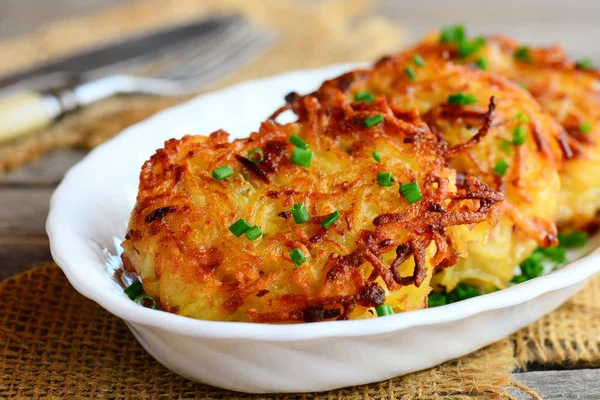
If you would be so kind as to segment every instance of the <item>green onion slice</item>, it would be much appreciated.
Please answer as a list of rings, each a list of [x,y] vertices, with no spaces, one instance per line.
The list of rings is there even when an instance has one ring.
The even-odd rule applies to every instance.
[[[529,116],[526,113],[522,112],[518,112],[516,116],[517,121],[521,124],[529,124],[530,122]]]
[[[239,237],[246,232],[251,228],[251,226],[248,222],[241,218],[234,223],[229,227],[230,232],[233,234],[237,237]]]
[[[440,42],[444,43],[453,42],[458,43],[464,40],[466,35],[465,32],[465,27],[462,25],[456,25],[444,28],[440,31]]]
[[[393,175],[389,172],[378,172],[376,180],[377,180],[377,184],[381,186],[391,186],[393,185],[394,179]]]
[[[485,42],[485,38],[479,37],[471,41],[463,40],[457,43],[458,47],[458,53],[459,57],[464,59],[480,50],[484,46]]]
[[[212,171],[212,176],[214,179],[219,181],[230,177],[233,176],[233,171],[231,167],[227,165],[217,168]]]
[[[291,259],[296,267],[300,266],[306,262],[306,259],[301,250],[296,248],[296,249],[291,250],[289,254]]]
[[[339,212],[337,211],[336,211],[332,213],[326,218],[321,222],[321,224],[324,228],[328,228],[338,220],[341,216]]]
[[[311,151],[299,148],[295,148],[291,158],[292,163],[302,166],[309,168],[311,164],[313,156],[313,152]]]
[[[250,150],[249,149],[247,158],[252,162],[254,163],[258,163],[264,160],[264,155],[263,151],[259,148],[254,148]]]
[[[588,134],[592,131],[593,127],[593,126],[591,123],[587,122],[586,123],[582,123],[579,128],[582,134]]]
[[[576,65],[579,69],[584,70],[588,70],[593,69],[593,64],[591,59],[590,58],[586,58],[577,62]]]
[[[431,308],[440,306],[448,304],[448,300],[446,295],[441,293],[430,293],[428,296],[428,308]]]
[[[262,236],[262,231],[260,227],[256,225],[255,225],[248,229],[245,233],[246,237],[250,240],[252,241],[257,239]]]
[[[569,233],[559,233],[558,235],[559,243],[569,248],[579,248],[583,247],[587,244],[589,237],[588,233],[584,231],[574,231]]]
[[[509,167],[509,165],[506,161],[502,160],[498,160],[498,161],[493,169],[493,170],[496,174],[500,176],[504,176]]]
[[[151,296],[145,295],[141,295],[134,298],[133,301],[140,305],[145,306],[143,307],[154,309],[158,309],[157,305],[157,301]],[[149,304],[146,303],[149,303],[147,301],[151,302]],[[146,305],[143,303],[145,303],[148,305]]]
[[[413,68],[409,66],[405,68],[405,72],[407,76],[408,76],[411,81],[415,81],[417,77],[415,72]]]
[[[469,105],[477,103],[477,100],[473,95],[460,92],[460,93],[453,94],[448,97],[448,102],[449,104],[460,105]]]
[[[512,139],[513,137],[513,144],[515,145],[519,145],[519,146],[524,144],[526,140],[526,135],[527,133],[525,129],[521,124],[520,126],[519,126],[513,130]]]
[[[512,154],[512,150],[513,142],[509,140],[505,139],[500,139],[500,147],[503,151],[507,153]]]
[[[133,300],[134,299],[141,294],[143,290],[143,286],[141,281],[139,279],[135,279],[124,291],[124,292],[129,298]]]
[[[383,116],[380,114],[373,116],[368,118],[364,120],[365,125],[369,128],[378,124],[382,123],[384,120]]]
[[[300,203],[293,204],[291,208],[291,213],[295,222],[298,224],[302,224],[307,222],[310,218],[308,211],[304,203],[300,201]]]
[[[420,190],[419,186],[417,182],[411,182],[406,184],[401,185],[399,190],[401,194],[405,197],[410,205],[418,201],[422,198],[422,194]]]
[[[372,156],[377,162],[381,162],[381,157],[379,153],[375,151],[373,153],[372,151]]]
[[[372,104],[375,100],[374,96],[368,91],[359,91],[361,92],[356,92],[354,95],[354,101],[362,101],[368,104]]]
[[[395,314],[392,308],[389,304],[380,304],[382,305],[378,305],[375,309],[378,316],[381,317],[391,315]]]
[[[308,149],[309,145],[303,140],[298,136],[296,134],[292,134],[294,135],[290,136],[289,141],[293,144],[298,148],[303,149]]]
[[[527,63],[531,63],[532,61],[531,51],[529,47],[527,46],[520,46],[514,53],[514,58],[519,61],[522,61]]]
[[[489,65],[487,59],[483,57],[481,57],[475,61],[476,66],[480,68],[481,70],[486,71],[489,69]]]
[[[415,64],[420,67],[424,67],[425,66],[425,62],[423,58],[418,54],[414,56],[413,59],[414,64]]]
[[[456,297],[458,301],[467,299],[475,297],[481,295],[481,291],[476,287],[472,285],[463,282],[458,285],[455,290]]]

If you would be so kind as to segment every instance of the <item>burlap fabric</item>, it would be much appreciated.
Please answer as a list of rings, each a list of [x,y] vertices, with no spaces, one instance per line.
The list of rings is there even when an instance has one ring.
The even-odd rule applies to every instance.
[[[566,366],[600,366],[600,277],[593,280],[587,288],[558,310],[514,335],[475,353],[432,369],[381,383],[323,393],[292,396],[249,396],[220,390],[188,381],[171,373],[146,354],[127,329],[124,323],[74,291],[56,266],[48,265],[0,283],[0,398],[97,398],[101,399],[172,398],[256,399],[260,398],[397,399],[472,399],[509,398],[508,389],[513,386],[528,390],[512,381],[510,371],[534,364],[545,363]],[[312,3],[311,8],[280,0],[148,0],[143,2],[120,6],[103,12],[57,23],[27,37],[0,43],[0,74],[52,59],[120,37],[191,20],[209,12],[241,11],[256,23],[276,28],[279,32],[278,45],[239,73],[218,85],[292,69],[314,67],[335,62],[371,60],[400,46],[404,39],[398,28],[379,18],[367,17],[369,3],[361,0]],[[184,99],[129,97],[109,100],[67,117],[51,128],[0,147],[0,171],[31,161],[52,148],[78,146],[91,148],[117,133],[125,127]]]

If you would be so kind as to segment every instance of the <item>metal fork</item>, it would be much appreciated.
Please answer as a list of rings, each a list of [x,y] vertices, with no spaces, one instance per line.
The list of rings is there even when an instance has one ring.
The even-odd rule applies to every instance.
[[[269,47],[274,42],[275,36],[273,32],[253,27],[241,18],[236,18],[222,28],[203,36],[198,40],[187,40],[174,45],[163,51],[94,69],[81,76],[70,77],[54,73],[53,80],[48,79],[51,75],[46,75],[46,82],[52,82],[52,86],[56,86],[57,81],[79,81],[84,83],[63,86],[60,90],[47,91],[25,92],[17,85],[11,89],[20,89],[21,93],[0,100],[0,141],[11,139],[47,126],[61,115],[115,95],[124,94],[137,94],[167,96],[179,96],[197,92],[229,74]]]

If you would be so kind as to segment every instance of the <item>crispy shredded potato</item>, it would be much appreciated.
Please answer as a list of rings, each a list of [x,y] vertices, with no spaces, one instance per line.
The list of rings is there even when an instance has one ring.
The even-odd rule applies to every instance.
[[[446,144],[424,122],[380,97],[371,105],[339,98],[336,104],[322,103],[315,97],[303,97],[303,117],[300,122],[281,125],[276,122],[277,113],[248,138],[229,142],[227,133],[219,130],[208,137],[192,136],[167,141],[142,167],[137,202],[131,216],[122,257],[127,270],[136,272],[142,279],[145,292],[158,300],[163,310],[199,319],[282,323],[372,317],[376,306],[386,303],[396,312],[426,308],[433,269],[455,264],[465,237],[475,223],[478,227],[494,225],[492,216],[504,196],[473,176],[459,175],[445,164]],[[294,145],[288,141],[293,133],[303,139],[314,154],[309,168],[291,163]],[[255,240],[233,236],[228,227],[241,218],[262,229],[262,237]],[[417,182],[423,197],[411,205],[399,191],[400,184]],[[290,214],[292,204],[304,202],[310,215],[309,222],[298,225]],[[214,180],[210,172],[224,164],[233,168],[233,176],[223,180]],[[377,180],[378,172],[390,172],[395,178],[392,186],[379,186]],[[303,265],[295,266],[289,254],[292,249],[299,249],[307,259]],[[262,148],[264,160],[255,164],[246,157],[252,148]],[[342,216],[327,229],[320,224],[336,209]],[[383,122],[366,127],[365,120],[382,114]],[[371,154],[379,152],[382,162],[377,162]],[[472,124],[481,126],[481,118],[475,118]],[[480,237],[489,234],[481,227]]]
[[[520,84],[531,93],[544,109],[557,119],[564,127],[566,140],[571,150],[561,170],[561,190],[559,196],[558,226],[569,228],[584,228],[593,224],[600,207],[600,174],[591,172],[600,170],[600,72],[590,66],[579,65],[569,60],[561,47],[556,45],[548,48],[528,48],[507,37],[497,36],[486,38],[485,43],[477,51],[461,58],[454,43],[440,43],[439,34],[435,32],[428,35],[423,42],[409,52],[426,58],[439,57],[455,62],[474,65],[479,59],[486,59],[488,71],[500,74]]]
[[[487,220],[476,226],[461,226],[452,228],[455,237],[460,236],[463,247],[458,247],[462,258],[457,266],[438,274],[437,281],[451,291],[460,281],[465,280],[491,288],[504,287],[504,283],[512,278],[514,268],[539,245],[544,247],[558,244],[555,222],[557,211],[557,198],[560,186],[558,171],[565,151],[569,151],[562,128],[552,117],[545,113],[531,95],[509,80],[470,67],[457,65],[440,57],[427,57],[429,53],[424,53],[425,63],[422,67],[413,61],[416,50],[381,59],[372,69],[357,70],[326,82],[313,94],[321,103],[334,104],[350,99],[366,90],[381,99],[385,96],[402,115],[413,117],[420,116],[445,146],[444,156],[459,173],[459,177],[475,176],[491,187],[506,194],[506,200],[498,207],[495,220]],[[525,126],[526,138],[522,146],[513,145],[513,131],[521,125],[516,115],[520,113],[526,115],[530,122]],[[300,121],[306,120],[307,114],[303,96],[289,95],[290,106],[299,116]],[[467,99],[471,104],[452,104],[449,97],[460,93],[473,98]],[[507,169],[503,176],[498,171],[498,164],[503,162],[507,163]]]

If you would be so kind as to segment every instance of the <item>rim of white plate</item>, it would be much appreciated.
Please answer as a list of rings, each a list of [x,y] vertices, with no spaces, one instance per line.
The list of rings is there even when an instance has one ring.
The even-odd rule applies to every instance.
[[[111,155],[113,147],[125,146],[138,131],[145,131],[162,121],[175,120],[181,112],[202,99],[207,101],[217,96],[234,95],[237,91],[258,90],[266,82],[275,83],[296,79],[307,74],[314,74],[324,77],[333,77],[364,64],[338,64],[321,68],[288,72],[270,77],[242,82],[221,90],[201,95],[183,104],[170,108],[128,128],[114,138],[95,148],[81,161],[70,169],[52,196],[46,227],[53,257],[75,289],[113,314],[128,322],[157,328],[189,336],[217,339],[231,339],[288,342],[340,337],[352,337],[384,334],[417,326],[442,324],[463,319],[487,311],[505,308],[529,301],[545,293],[565,288],[585,280],[600,271],[600,260],[592,261],[600,256],[600,248],[554,272],[497,292],[440,307],[402,313],[383,318],[343,321],[331,321],[308,324],[275,325],[237,322],[205,321],[141,307],[125,296],[111,291],[106,291],[86,277],[86,264],[102,262],[88,258],[83,258],[71,250],[74,246],[89,246],[87,237],[78,234],[65,216],[70,212],[72,206],[85,207],[84,202],[75,201],[80,193],[80,183],[88,177],[90,172],[106,162],[119,163]]]

